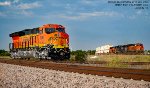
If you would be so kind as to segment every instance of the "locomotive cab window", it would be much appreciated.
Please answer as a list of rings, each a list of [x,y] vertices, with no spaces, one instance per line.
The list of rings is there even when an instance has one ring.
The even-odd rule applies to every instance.
[[[36,29],[36,34],[39,33],[39,29]]]
[[[59,32],[64,32],[65,34],[65,32],[64,28],[57,28],[55,29]]]
[[[45,31],[48,35],[49,34],[55,32],[55,29],[53,28],[46,28]]]
[[[39,33],[39,29],[35,28],[31,30],[31,34],[35,34]]]

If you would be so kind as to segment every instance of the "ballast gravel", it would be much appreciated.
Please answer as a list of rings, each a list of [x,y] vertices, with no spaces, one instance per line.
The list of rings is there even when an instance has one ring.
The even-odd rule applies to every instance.
[[[126,79],[117,78],[101,76],[89,75],[81,74],[77,73],[73,73],[61,71],[57,71],[53,70],[45,69],[30,67],[14,65],[8,64],[0,63],[0,88],[150,88],[150,82],[144,81],[138,81]]]

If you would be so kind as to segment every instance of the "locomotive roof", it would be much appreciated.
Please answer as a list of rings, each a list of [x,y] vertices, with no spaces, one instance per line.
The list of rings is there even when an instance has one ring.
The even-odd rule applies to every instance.
[[[27,35],[30,34],[34,34],[38,33],[38,28],[34,28],[32,29],[25,29],[21,31],[17,32],[16,32],[9,34],[10,37],[21,36]]]
[[[27,35],[30,34],[34,34],[39,33],[39,27],[31,29],[25,29],[21,31],[17,32],[16,32],[9,34],[10,37],[21,36]],[[46,25],[42,25],[45,26],[49,25],[53,26],[57,26],[65,28],[64,26],[57,24],[44,24]]]

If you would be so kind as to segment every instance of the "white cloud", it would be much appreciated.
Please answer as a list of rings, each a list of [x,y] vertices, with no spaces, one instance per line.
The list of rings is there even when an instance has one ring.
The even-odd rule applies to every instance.
[[[35,3],[27,3],[19,4],[17,7],[20,9],[25,9],[23,10],[28,9],[36,8],[42,6],[37,2],[33,2]]]
[[[107,12],[101,11],[103,12],[98,12],[86,13],[80,13],[81,16],[89,17],[93,16],[91,17],[100,16],[114,16],[119,15],[119,13],[111,11],[112,12]]]
[[[80,3],[88,5],[94,5],[102,3],[100,4],[104,3],[107,3],[107,0],[80,0]]]
[[[13,3],[17,3],[21,0],[14,0]]]
[[[19,14],[27,16],[33,16],[33,12],[24,10],[20,11],[16,13]]]
[[[149,18],[148,19],[150,18],[150,14],[148,12],[140,10],[139,10],[135,12],[131,15],[130,15],[126,17],[132,20],[137,19],[142,17],[143,18],[147,18],[145,19]]]
[[[11,2],[7,1],[3,2],[0,2],[0,6],[10,6],[11,4]]]
[[[76,15],[69,15],[63,14],[59,15],[59,17],[68,19],[73,20],[80,20],[92,17],[100,17],[105,16],[110,17],[119,16],[123,17],[123,14],[117,12],[111,11],[110,12],[108,11],[105,12],[103,11],[99,12],[95,12],[87,13],[79,13]]]
[[[87,4],[92,4],[93,2],[94,1],[86,0],[81,0],[82,3]]]
[[[14,18],[19,16],[20,15],[29,17],[34,15],[34,10],[32,9],[37,8],[41,6],[42,6],[38,1],[30,3],[24,3],[20,1],[22,0],[10,0],[8,1],[0,2],[0,6],[9,6],[6,11],[2,12],[0,12],[0,17],[8,17],[9,16],[14,17]],[[28,10],[31,9],[33,10]]]
[[[69,16],[64,14],[60,14],[62,15],[59,15],[59,17],[71,20],[76,20],[80,19],[81,21],[81,17],[83,19],[85,17],[79,16]]]

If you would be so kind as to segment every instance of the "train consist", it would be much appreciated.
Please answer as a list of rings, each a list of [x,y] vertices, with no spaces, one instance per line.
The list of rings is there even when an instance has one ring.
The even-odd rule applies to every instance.
[[[61,59],[61,60],[65,59],[69,59],[70,57],[69,40],[69,36],[65,31],[65,27],[61,25],[57,24],[46,24],[40,27],[31,29],[27,29],[17,32],[12,33],[8,36],[12,37],[12,40],[13,42],[9,44],[10,53],[12,58],[33,58],[56,59]]]
[[[112,47],[110,47],[109,52],[109,53],[120,54],[143,54],[144,52],[144,48],[143,44],[139,43],[135,43],[137,44],[130,44],[124,45],[120,45]]]
[[[137,44],[132,44],[122,45],[114,46],[110,45],[106,45],[96,48],[96,53],[97,55],[102,54],[144,54],[144,48],[143,44],[139,43],[135,43]]]

